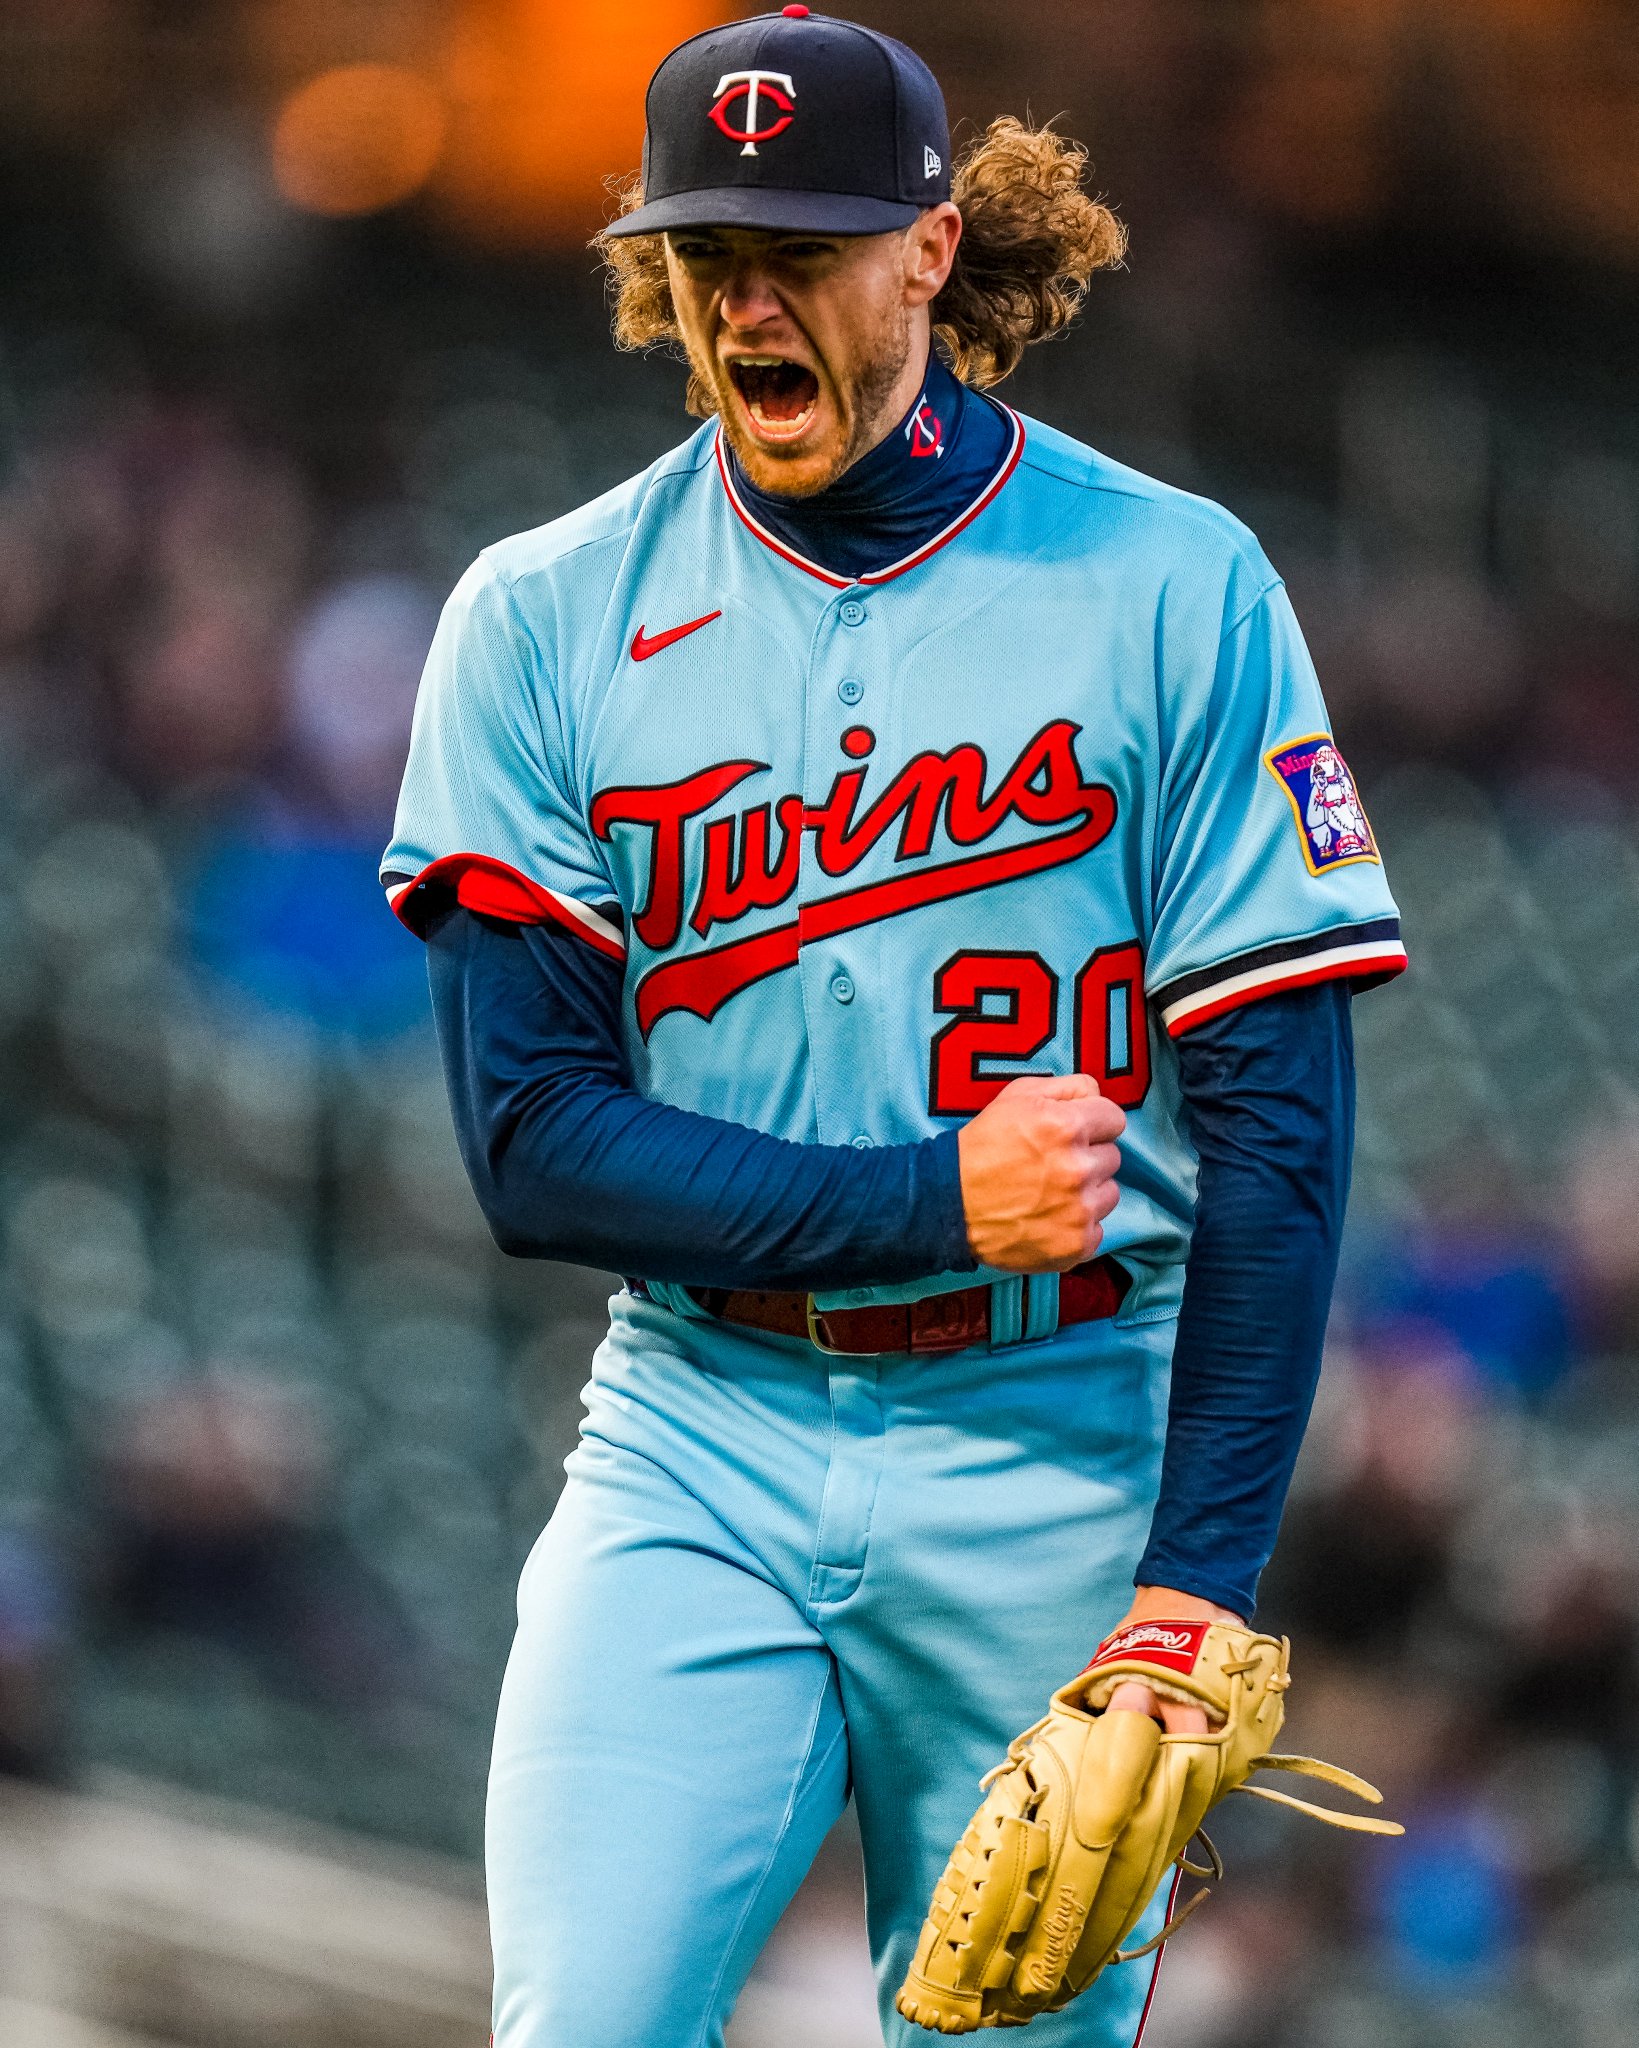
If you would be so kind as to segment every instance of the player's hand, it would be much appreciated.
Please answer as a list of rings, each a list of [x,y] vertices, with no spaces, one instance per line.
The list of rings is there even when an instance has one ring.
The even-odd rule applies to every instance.
[[[959,1134],[960,1175],[970,1246],[980,1263],[1019,1272],[1065,1271],[1096,1255],[1102,1239],[1102,1223],[1116,1205],[1120,1157],[1116,1142],[1126,1126],[1123,1110],[1102,1095],[1092,1077],[1079,1075],[1022,1077],[1008,1084]]]
[[[1168,1734],[1205,1734],[1210,1725],[1203,1707],[1165,1698],[1139,1679],[1117,1685],[1110,1697],[1105,1711],[1135,1711],[1155,1719]],[[1220,1621],[1245,1627],[1245,1618],[1204,1598],[1164,1588],[1141,1586],[1127,1614],[1114,1633],[1119,1634],[1134,1623],[1157,1619]]]

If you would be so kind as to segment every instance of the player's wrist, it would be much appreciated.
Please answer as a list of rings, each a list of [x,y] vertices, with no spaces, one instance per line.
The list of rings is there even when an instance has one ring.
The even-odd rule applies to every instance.
[[[1247,1617],[1207,1598],[1165,1586],[1141,1585],[1136,1588],[1134,1598],[1120,1627],[1147,1621],[1164,1620],[1223,1622],[1236,1626],[1246,1626]]]

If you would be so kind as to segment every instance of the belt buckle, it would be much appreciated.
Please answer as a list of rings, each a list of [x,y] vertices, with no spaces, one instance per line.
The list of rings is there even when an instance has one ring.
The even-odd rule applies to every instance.
[[[823,1333],[824,1312],[817,1310],[814,1293],[810,1292],[805,1297],[805,1307],[807,1331],[810,1343],[825,1356],[875,1357],[883,1355],[875,1352],[860,1352],[846,1351],[827,1340]]]

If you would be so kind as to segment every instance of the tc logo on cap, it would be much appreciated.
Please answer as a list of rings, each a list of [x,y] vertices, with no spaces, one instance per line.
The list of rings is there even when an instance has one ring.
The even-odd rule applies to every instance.
[[[758,156],[757,143],[769,140],[790,126],[794,113],[795,88],[790,75],[753,69],[725,73],[718,81],[708,117],[729,140],[743,142],[742,156]],[[770,126],[757,128],[761,99],[771,102],[778,112]],[[732,126],[728,109],[741,98],[745,101],[743,128]]]

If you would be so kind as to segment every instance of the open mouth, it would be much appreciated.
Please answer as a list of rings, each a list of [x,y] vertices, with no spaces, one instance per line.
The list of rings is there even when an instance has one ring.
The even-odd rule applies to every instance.
[[[802,433],[816,408],[820,389],[815,373],[798,362],[776,356],[732,357],[728,364],[730,376],[757,431],[768,439],[791,439]]]

